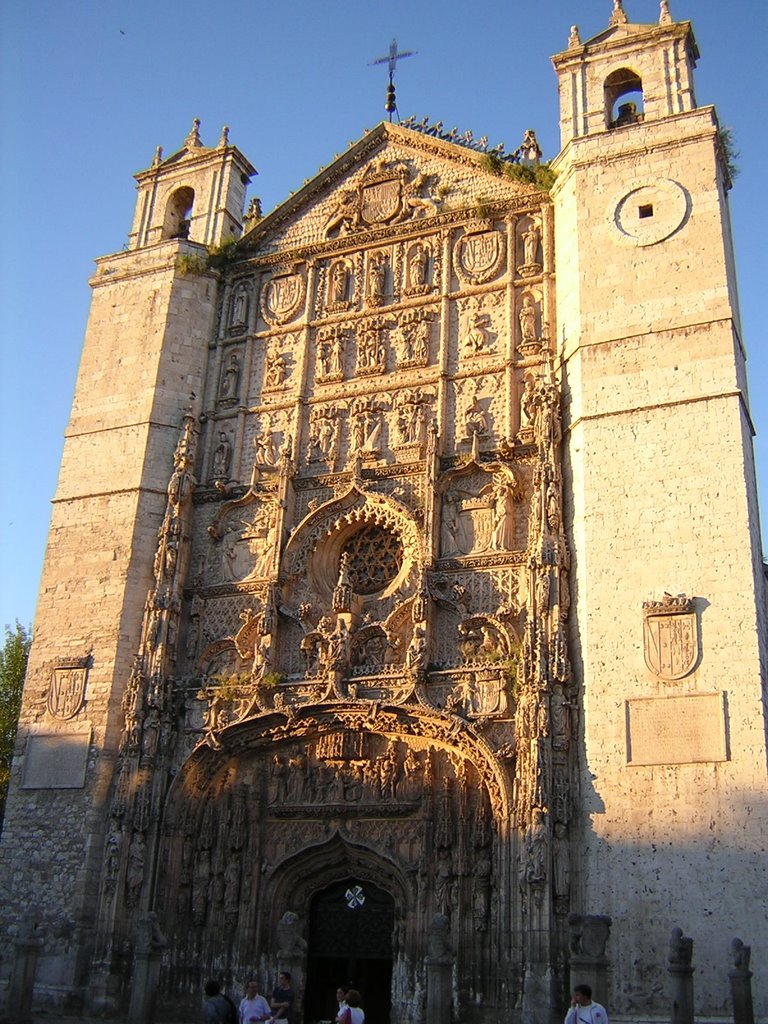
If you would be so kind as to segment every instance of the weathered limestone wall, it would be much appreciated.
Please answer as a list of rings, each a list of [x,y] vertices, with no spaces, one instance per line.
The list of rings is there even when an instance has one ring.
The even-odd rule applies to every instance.
[[[103,839],[103,811],[119,734],[120,702],[139,640],[143,607],[152,578],[152,562],[181,415],[192,392],[201,393],[202,375],[215,307],[215,281],[211,276],[180,277],[175,264],[180,251],[196,252],[198,248],[176,240],[137,254],[120,254],[100,260],[73,409],[54,504],[0,855],[0,903],[19,919],[35,907],[48,927],[37,978],[53,988],[77,986],[86,963]],[[67,719],[47,707],[54,664],[63,659],[89,659],[83,706]],[[86,759],[84,769],[71,770],[58,765],[56,743],[74,743]],[[25,773],[35,768],[38,775],[33,789]],[[9,948],[3,951],[4,966],[12,962]],[[31,755],[30,737],[37,742]]]
[[[670,991],[663,955],[673,925],[695,938],[696,1013],[724,1013],[727,1008],[727,946],[736,934],[759,949],[768,945],[768,924],[755,907],[765,889],[766,735],[762,696],[765,673],[765,614],[751,439],[723,178],[717,163],[714,112],[707,108],[654,123],[648,121],[572,143],[560,157],[556,220],[558,306],[566,391],[569,516],[573,555],[573,663],[583,689],[581,792],[581,834],[576,843],[575,910],[612,915],[613,991],[604,995],[618,1013],[658,1013]],[[659,678],[644,663],[643,602],[662,599],[664,592],[695,597],[700,647],[694,668],[680,679]],[[755,978],[756,1013],[765,1012],[768,998],[765,981]]]

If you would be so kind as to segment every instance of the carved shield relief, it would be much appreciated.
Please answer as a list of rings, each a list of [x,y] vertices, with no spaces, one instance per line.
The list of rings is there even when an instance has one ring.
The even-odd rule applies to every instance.
[[[47,706],[49,713],[54,717],[66,720],[74,717],[83,706],[88,668],[88,658],[73,661],[62,662],[55,666],[52,672],[48,695]]]
[[[645,607],[644,630],[644,656],[646,665],[650,671],[660,678],[672,680],[681,679],[694,670],[698,656],[698,632],[697,617],[691,606],[693,602],[685,602],[685,607],[692,610],[667,611],[659,607],[660,603],[652,602]]]
[[[266,322],[272,324],[283,324],[296,317],[303,303],[304,297],[304,279],[299,273],[291,273],[272,278],[264,287],[262,303],[262,313]]]
[[[366,224],[373,225],[388,222],[400,213],[402,194],[402,183],[400,178],[391,178],[362,186],[360,197],[361,215],[363,220]]]
[[[459,240],[455,253],[454,263],[457,274],[467,283],[478,284],[491,280],[501,271],[504,260],[503,238],[501,232],[494,230],[468,233]]]

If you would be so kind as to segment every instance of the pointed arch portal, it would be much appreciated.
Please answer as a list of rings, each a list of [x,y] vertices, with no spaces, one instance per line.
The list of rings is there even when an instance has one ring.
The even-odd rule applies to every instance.
[[[352,874],[317,892],[310,905],[305,1000],[305,1021],[322,1020],[333,1016],[336,988],[341,985],[354,987],[362,993],[366,1019],[371,1024],[387,1024],[390,1015],[395,901],[391,894],[368,880]]]

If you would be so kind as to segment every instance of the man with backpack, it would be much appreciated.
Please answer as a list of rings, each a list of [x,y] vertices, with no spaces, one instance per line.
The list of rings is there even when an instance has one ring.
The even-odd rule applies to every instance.
[[[218,981],[212,979],[205,984],[206,1005],[206,1024],[238,1024],[238,1015],[236,1006],[229,997],[221,992],[221,987]]]

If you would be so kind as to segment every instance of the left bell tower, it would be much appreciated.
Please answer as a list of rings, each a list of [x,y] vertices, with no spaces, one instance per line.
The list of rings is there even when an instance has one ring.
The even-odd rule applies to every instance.
[[[246,187],[256,170],[230,142],[225,128],[216,147],[202,146],[197,119],[181,150],[164,160],[159,149],[151,166],[137,175],[138,199],[128,250],[98,259],[91,283],[92,302],[53,508],[0,851],[0,904],[20,927],[42,925],[46,937],[38,955],[37,986],[46,989],[45,1001],[76,1009],[91,953],[97,886],[104,845],[104,810],[123,722],[120,706],[140,639],[144,603],[153,578],[153,560],[182,423],[194,432],[194,414],[203,389],[208,345],[215,325],[218,272],[204,269],[208,248],[240,236]],[[0,936],[0,959],[12,964],[14,951],[5,935]],[[196,257],[201,271],[185,275],[185,257]]]

